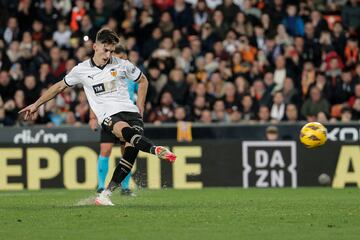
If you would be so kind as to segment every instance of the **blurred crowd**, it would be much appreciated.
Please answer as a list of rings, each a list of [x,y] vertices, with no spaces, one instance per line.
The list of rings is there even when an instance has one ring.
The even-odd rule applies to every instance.
[[[77,0],[0,0],[0,124],[5,126],[23,124],[17,113],[23,107],[34,102],[44,90],[64,77],[76,64],[92,56],[92,45],[97,31],[102,27],[114,28],[128,52],[128,59],[138,66],[149,79],[149,87],[146,104],[145,121],[159,124],[165,122],[189,121],[206,123],[271,122],[307,120],[325,122],[348,121],[360,121],[360,53],[359,49],[360,31],[360,0],[306,0],[302,1],[268,0],[97,0],[90,1]],[[66,90],[41,108],[35,124],[45,124],[49,126],[86,124],[89,119],[89,105],[81,87],[73,87]]]

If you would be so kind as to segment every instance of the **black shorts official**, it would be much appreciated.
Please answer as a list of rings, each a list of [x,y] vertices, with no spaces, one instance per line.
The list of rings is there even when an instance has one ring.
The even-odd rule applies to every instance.
[[[101,143],[119,143],[124,144],[125,142],[124,141],[120,141],[112,132],[113,127],[116,122],[122,121],[127,123],[136,130],[139,134],[143,135],[144,127],[143,119],[142,118],[140,114],[136,112],[119,112],[109,117],[105,118],[102,124],[101,123],[102,128],[101,133]]]

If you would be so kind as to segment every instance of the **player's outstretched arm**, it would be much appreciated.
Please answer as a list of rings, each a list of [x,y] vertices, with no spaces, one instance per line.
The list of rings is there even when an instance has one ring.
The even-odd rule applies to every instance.
[[[138,85],[138,95],[137,99],[136,104],[139,109],[141,116],[143,116],[145,103],[147,93],[148,85],[148,81],[145,75],[143,73],[139,80]]]
[[[57,94],[61,92],[67,87],[66,83],[62,80],[55,84],[45,91],[41,97],[34,103],[30,105],[19,111],[19,114],[24,114],[23,118],[25,119],[23,120],[35,120],[37,116],[37,111],[40,106],[56,96]]]

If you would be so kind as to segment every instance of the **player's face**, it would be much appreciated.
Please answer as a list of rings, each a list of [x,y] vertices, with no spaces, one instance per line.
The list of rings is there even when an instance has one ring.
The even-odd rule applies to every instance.
[[[115,45],[111,44],[95,43],[94,45],[95,55],[94,53],[94,58],[96,58],[98,64],[102,65],[106,64],[111,57],[115,49]]]

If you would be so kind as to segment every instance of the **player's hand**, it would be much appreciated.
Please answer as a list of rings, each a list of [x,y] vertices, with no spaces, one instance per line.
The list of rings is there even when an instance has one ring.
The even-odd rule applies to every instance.
[[[98,129],[98,124],[97,119],[93,118],[92,117],[89,121],[89,126],[93,131],[97,131]]]
[[[18,112],[19,114],[23,114],[23,118],[25,121],[30,120],[35,120],[37,118],[38,114],[37,112],[38,108],[35,104],[35,103],[32,104],[26,107]]]

